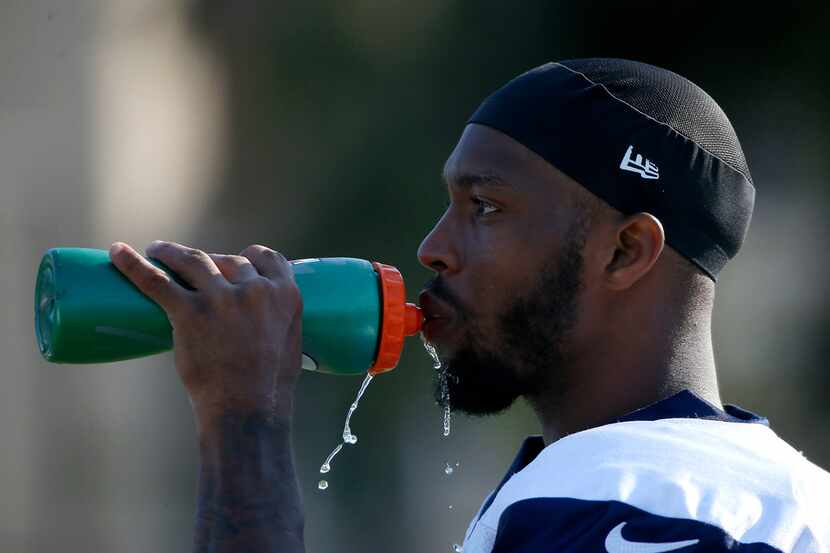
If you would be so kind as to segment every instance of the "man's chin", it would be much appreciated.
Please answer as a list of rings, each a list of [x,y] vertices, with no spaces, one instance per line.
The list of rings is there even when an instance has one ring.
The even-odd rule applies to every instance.
[[[503,412],[513,405],[520,395],[514,386],[492,385],[488,382],[472,382],[468,379],[459,378],[455,379],[454,375],[444,373],[438,375],[435,388],[435,398],[439,406],[443,408],[449,405],[451,411],[473,416],[482,416],[495,415]]]
[[[461,413],[470,416],[481,417],[497,415],[503,413],[511,407],[517,398],[514,398],[508,402],[495,402],[486,404],[482,403],[458,403],[453,399],[450,405],[451,412],[456,413]]]
[[[435,347],[444,354],[452,354],[453,350],[466,338],[465,327],[459,323],[458,318],[443,317],[426,320],[421,331],[424,339]]]

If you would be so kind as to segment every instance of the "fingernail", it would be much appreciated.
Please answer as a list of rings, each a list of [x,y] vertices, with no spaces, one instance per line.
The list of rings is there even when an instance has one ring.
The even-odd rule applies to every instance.
[[[168,243],[166,241],[158,240],[154,240],[145,248],[145,252],[156,249]]]
[[[116,242],[111,245],[110,249],[110,253],[114,255],[118,254],[125,249],[125,247],[123,243],[119,242]]]

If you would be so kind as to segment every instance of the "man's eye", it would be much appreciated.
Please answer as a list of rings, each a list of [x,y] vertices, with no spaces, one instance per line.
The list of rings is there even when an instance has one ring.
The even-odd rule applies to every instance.
[[[478,197],[471,198],[473,203],[477,205],[477,214],[482,216],[487,215],[493,212],[498,211],[498,208],[489,202]]]

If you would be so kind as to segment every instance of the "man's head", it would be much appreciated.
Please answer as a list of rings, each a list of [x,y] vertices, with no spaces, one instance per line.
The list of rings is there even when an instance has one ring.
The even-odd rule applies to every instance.
[[[687,295],[707,291],[726,259],[737,251],[751,213],[751,199],[747,210],[748,171],[738,171],[683,134],[667,122],[658,120],[621,98],[622,82],[638,81],[628,100],[659,102],[667,74],[682,79],[664,70],[620,60],[578,60],[543,66],[513,80],[486,100],[472,118],[443,169],[450,199],[448,209],[417,252],[421,263],[437,273],[420,298],[428,317],[438,317],[425,328],[425,335],[436,347],[444,364],[436,397],[456,409],[477,414],[498,412],[520,396],[554,398],[579,385],[574,369],[612,334],[617,332],[627,310],[648,316],[648,298],[670,289]],[[695,94],[706,94],[684,80]],[[687,108],[667,110],[676,115]]]

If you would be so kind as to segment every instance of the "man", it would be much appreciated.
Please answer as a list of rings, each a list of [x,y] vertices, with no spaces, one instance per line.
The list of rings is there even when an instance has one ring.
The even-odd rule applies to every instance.
[[[720,403],[710,325],[717,274],[739,250],[750,221],[755,191],[740,145],[726,116],[703,90],[674,73],[645,64],[610,58],[548,63],[518,77],[488,98],[475,112],[445,166],[450,205],[418,251],[420,262],[437,273],[419,297],[427,319],[423,333],[438,349],[444,366],[436,391],[439,403],[473,414],[499,412],[523,395],[537,412],[544,436],[527,438],[505,478],[475,516],[465,539],[464,553],[509,552],[830,551],[830,477],[777,437],[760,416]],[[302,302],[285,259],[268,248],[253,245],[237,256],[209,254],[175,244],[154,242],[146,251],[184,277],[196,290],[181,288],[126,245],[116,243],[110,253],[116,266],[166,310],[174,329],[175,363],[191,399],[200,439],[201,465],[196,531],[196,551],[303,551],[303,515],[291,457],[292,396],[299,370]]]

